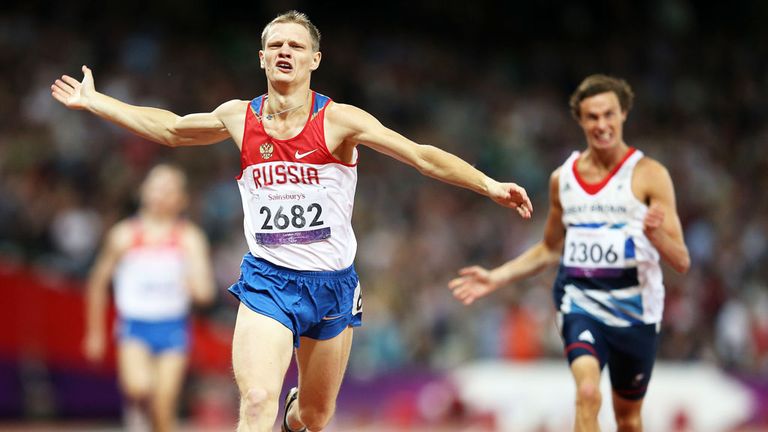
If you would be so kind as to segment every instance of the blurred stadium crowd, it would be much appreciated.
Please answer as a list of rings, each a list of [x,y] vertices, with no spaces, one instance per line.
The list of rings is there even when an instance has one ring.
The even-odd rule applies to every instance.
[[[679,209],[693,265],[686,278],[667,272],[667,304],[660,359],[704,360],[748,376],[768,373],[768,122],[768,33],[757,24],[768,15],[768,6],[755,0],[737,8],[678,0],[614,4],[601,9],[571,4],[553,11],[533,4],[477,8],[466,2],[428,2],[405,13],[385,4],[375,16],[360,7],[334,13],[321,4],[297,2],[323,32],[323,63],[313,77],[313,88],[341,102],[356,104],[410,138],[454,152],[496,178],[521,183],[534,200],[535,218],[527,222],[481,197],[421,177],[416,171],[366,148],[361,149],[354,225],[360,243],[356,264],[365,290],[365,325],[357,334],[349,371],[362,377],[409,366],[443,370],[476,358],[534,359],[563,356],[554,323],[549,274],[504,291],[467,309],[452,299],[445,285],[460,267],[470,264],[494,266],[519,253],[541,236],[548,200],[548,176],[573,150],[584,148],[582,133],[568,112],[567,97],[585,75],[601,72],[626,77],[638,94],[625,129],[625,140],[667,165],[675,182]],[[232,323],[236,305],[224,290],[236,279],[243,252],[242,211],[234,178],[239,172],[239,153],[231,141],[206,148],[168,149],[132,136],[94,117],[62,108],[50,96],[49,84],[63,73],[80,77],[79,66],[86,63],[94,70],[97,90],[131,103],[169,108],[179,114],[211,110],[229,98],[249,99],[266,91],[266,81],[258,65],[260,28],[283,7],[267,1],[250,14],[179,3],[51,7],[35,2],[7,9],[0,19],[0,259],[20,262],[83,278],[108,226],[135,210],[138,182],[155,162],[172,161],[183,167],[191,177],[192,203],[188,216],[203,225],[212,243],[220,301],[208,314],[213,319]]]

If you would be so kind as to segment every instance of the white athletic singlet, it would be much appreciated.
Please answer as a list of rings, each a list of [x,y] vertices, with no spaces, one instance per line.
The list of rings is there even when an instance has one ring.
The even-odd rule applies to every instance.
[[[563,254],[554,290],[556,304],[562,313],[579,313],[588,315],[610,326],[626,326],[661,322],[664,302],[664,290],[658,252],[643,233],[643,220],[648,207],[636,198],[631,190],[633,169],[644,154],[631,147],[622,162],[600,184],[587,184],[578,175],[575,164],[581,154],[575,151],[562,166],[559,177],[559,196],[563,211],[562,219],[566,232]]]
[[[175,227],[172,234],[167,241],[157,244],[145,244],[140,220],[134,220],[132,224],[134,231],[133,244],[120,260],[113,277],[116,307],[121,318],[155,321],[177,319],[186,316],[189,310],[190,297],[187,288],[184,254],[180,244],[180,226]]]
[[[305,127],[296,137],[285,140],[275,139],[267,134],[261,122],[264,95],[255,99],[248,105],[241,154],[241,173],[238,179],[244,213],[244,230],[251,254],[276,265],[298,270],[313,271],[343,270],[353,264],[357,245],[351,222],[357,177],[356,162],[357,154],[355,149],[355,163],[347,164],[336,159],[327,148],[324,133],[324,110],[331,101],[328,97],[312,92],[312,107]]]

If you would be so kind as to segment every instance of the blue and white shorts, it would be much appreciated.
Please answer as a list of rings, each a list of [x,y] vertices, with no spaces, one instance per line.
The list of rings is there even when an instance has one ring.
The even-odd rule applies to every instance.
[[[348,327],[359,327],[362,322],[362,300],[359,279],[353,266],[337,271],[300,271],[277,266],[247,253],[242,260],[240,279],[228,289],[242,303],[254,312],[273,318],[292,331],[294,346],[298,348],[300,336],[320,340],[327,340],[335,337]]]
[[[188,321],[186,317],[176,319],[157,321],[152,321],[124,318],[120,319],[117,329],[117,334],[119,342],[126,342],[131,340],[135,340],[141,342],[149,348],[152,354],[156,355],[169,351],[177,351],[183,353],[187,352],[189,347],[189,330]]]

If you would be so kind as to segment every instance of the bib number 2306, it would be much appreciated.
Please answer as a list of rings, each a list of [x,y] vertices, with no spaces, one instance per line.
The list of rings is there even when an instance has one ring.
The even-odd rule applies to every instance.
[[[618,230],[605,228],[593,228],[570,227],[567,232],[565,242],[564,263],[567,267],[578,268],[620,268],[625,266],[625,246],[626,238],[624,233]]]

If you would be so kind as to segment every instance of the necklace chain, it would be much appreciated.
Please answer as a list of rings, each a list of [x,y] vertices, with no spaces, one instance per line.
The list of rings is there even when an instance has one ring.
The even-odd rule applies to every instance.
[[[306,104],[306,100],[305,98],[305,102],[299,105],[282,110],[278,112],[272,113],[264,114],[264,118],[267,120],[271,120],[275,118],[277,116],[281,114],[282,114],[296,110],[302,107]]]

